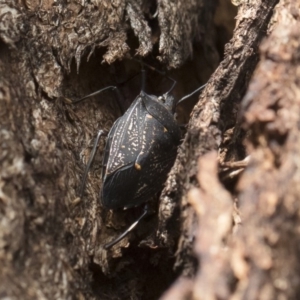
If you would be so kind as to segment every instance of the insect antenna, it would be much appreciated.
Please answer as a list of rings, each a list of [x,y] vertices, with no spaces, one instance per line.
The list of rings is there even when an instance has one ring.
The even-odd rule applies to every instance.
[[[187,99],[192,96],[199,91],[201,91],[207,84],[207,83],[203,85],[198,88],[191,93],[185,96],[178,101],[177,100],[176,106],[181,103]]]
[[[142,66],[142,72],[145,72],[143,66],[145,66],[151,70],[156,72],[162,75],[174,83],[172,84],[171,88],[165,93],[168,94],[173,90],[177,83],[177,81],[176,80],[172,78],[165,74],[167,73],[163,71],[161,71],[150,65],[138,59],[134,58],[131,59],[133,60],[140,63]],[[144,91],[143,88],[143,82],[142,85],[142,91]]]
[[[142,68],[141,72],[142,74],[141,87],[141,91],[145,92],[146,78],[146,73],[144,67],[144,65],[141,61]]]

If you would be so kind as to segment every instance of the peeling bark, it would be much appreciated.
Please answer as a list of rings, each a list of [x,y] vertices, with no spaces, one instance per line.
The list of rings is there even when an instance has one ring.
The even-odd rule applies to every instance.
[[[261,46],[261,60],[245,97],[242,103],[245,129],[252,131],[246,144],[251,157],[251,163],[238,184],[240,208],[243,219],[243,227],[233,245],[235,254],[230,261],[235,262],[235,256],[239,258],[242,268],[234,269],[236,276],[239,280],[237,285],[236,294],[240,297],[272,299],[280,298],[285,299],[297,299],[299,294],[299,236],[298,232],[299,212],[299,144],[299,124],[300,111],[299,84],[300,14],[300,4],[292,1],[282,1],[276,8],[276,23],[270,36]],[[243,288],[247,285],[248,289]]]
[[[160,222],[158,236],[162,244],[170,246],[174,244],[174,226],[169,225],[173,222],[172,218],[176,217],[176,210],[180,202],[180,211],[182,222],[181,234],[177,256],[177,265],[190,264],[182,268],[188,273],[194,273],[191,249],[191,241],[198,223],[194,211],[187,203],[187,191],[198,184],[195,177],[197,173],[197,158],[212,150],[220,150],[220,160],[239,160],[244,153],[240,135],[244,134],[239,130],[239,123],[237,117],[240,102],[245,92],[252,73],[258,61],[258,46],[263,38],[273,12],[273,8],[277,1],[270,1],[266,3],[251,1],[241,4],[237,17],[237,24],[232,40],[226,46],[224,59],[212,76],[192,113],[187,134],[179,151],[178,156],[160,200]],[[231,131],[230,143],[226,142],[226,134]]]
[[[240,1],[236,25],[231,41],[224,47],[224,36],[229,36],[226,9],[216,10],[216,1],[193,0],[157,1],[110,0],[82,2],[44,1],[27,0],[23,2],[11,1],[0,2],[0,166],[0,298],[23,299],[157,299],[163,294],[162,299],[297,299],[299,278],[298,248],[299,148],[299,28],[299,3],[286,0]],[[120,112],[113,92],[107,92],[77,105],[69,105],[65,99],[77,99],[103,87],[118,85],[124,98],[123,108],[127,108],[140,91],[140,64],[131,59],[135,55],[160,70],[168,70],[168,75],[178,81],[173,95],[179,99],[206,82],[215,69],[197,103],[197,96],[177,108],[178,118],[181,123],[189,122],[187,131],[159,202],[152,201],[153,210],[158,212],[146,219],[138,229],[109,251],[103,250],[103,245],[114,238],[136,218],[142,208],[113,212],[104,210],[99,201],[101,182],[101,162],[105,140],[101,141],[82,199],[79,198],[79,185],[98,130],[109,130]],[[166,78],[149,69],[147,77],[147,92],[158,95],[167,91],[172,83]],[[249,153],[250,161],[241,176],[225,182],[220,173],[222,166],[232,167]]]
[[[105,93],[93,100],[74,106],[66,104],[64,98],[76,99],[100,88],[118,84],[124,97],[124,108],[128,107],[140,90],[140,77],[127,81],[140,71],[140,64],[129,59],[136,53],[140,56],[148,56],[147,61],[161,70],[180,65],[198,49],[192,49],[193,42],[199,45],[205,34],[205,27],[213,27],[212,20],[215,3],[207,12],[206,24],[198,17],[205,6],[202,1],[174,1],[172,13],[168,11],[168,3],[152,1],[101,1],[83,2],[41,1],[5,1],[0,3],[0,85],[1,128],[0,171],[0,270],[0,296],[15,299],[93,299],[139,298],[146,294],[148,298],[157,299],[175,276],[172,270],[172,258],[164,258],[165,250],[138,249],[131,241],[135,236],[129,237],[111,252],[103,251],[103,244],[127,227],[137,212],[121,212],[111,213],[103,210],[98,200],[101,184],[101,163],[104,141],[101,142],[94,166],[90,173],[83,199],[78,198],[79,186],[97,131],[101,129],[108,131],[120,113],[113,93]],[[179,83],[184,75],[189,84],[181,82],[174,93],[179,97],[193,90],[207,79],[217,61],[205,56],[206,62],[206,75],[195,68],[191,71],[188,64],[199,63],[199,58],[189,62],[180,70],[170,73]],[[158,73],[148,71],[148,93],[161,94],[170,88],[170,82]],[[147,221],[139,234],[138,240],[154,228],[155,217]],[[154,56],[161,56],[165,66],[158,63]],[[204,38],[213,46],[213,36]],[[123,248],[130,242],[130,249]]]
[[[299,82],[298,78],[299,68],[299,20],[300,4],[292,1],[280,1],[275,10],[272,19],[269,23],[269,34],[260,47],[260,61],[255,71],[248,90],[242,101],[240,114],[243,129],[249,133],[245,141],[250,160],[236,187],[237,196],[242,225],[231,235],[229,218],[233,211],[230,196],[219,183],[216,172],[217,156],[210,151],[199,159],[197,180],[199,187],[192,188],[188,193],[187,201],[196,212],[197,223],[193,252],[199,263],[194,279],[184,288],[178,290],[179,281],[164,295],[163,299],[175,299],[170,296],[176,290],[178,299],[297,299],[299,294],[299,251],[298,246],[299,176]]]

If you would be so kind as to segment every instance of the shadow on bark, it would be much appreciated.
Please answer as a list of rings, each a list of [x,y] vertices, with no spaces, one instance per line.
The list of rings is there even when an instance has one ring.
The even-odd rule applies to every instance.
[[[0,5],[0,106],[0,164],[0,297],[15,299],[202,299],[297,299],[299,278],[298,240],[299,154],[299,5],[288,0],[244,1],[240,3],[234,25],[235,8],[225,1],[191,1],[140,1],[42,2],[27,0],[23,2],[9,1]],[[124,98],[122,104],[126,109],[140,91],[141,76],[128,80],[140,72],[140,64],[130,58],[136,55],[159,70],[164,70],[178,82],[173,94],[178,99],[209,81],[200,97],[193,97],[177,109],[178,121],[188,126],[174,166],[169,175],[162,193],[153,197],[151,204],[155,213],[145,219],[138,229],[107,252],[102,246],[117,236],[138,216],[142,208],[113,212],[103,209],[99,200],[101,184],[101,164],[105,140],[101,141],[82,199],[78,198],[80,182],[98,130],[109,130],[120,113],[114,92],[107,92],[75,106],[66,103],[65,98],[76,99],[108,85],[118,85]],[[148,69],[146,92],[160,96],[170,88],[170,80]]]

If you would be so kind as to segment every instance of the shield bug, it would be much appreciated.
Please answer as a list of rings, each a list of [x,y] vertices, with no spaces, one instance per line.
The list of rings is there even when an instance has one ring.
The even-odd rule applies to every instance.
[[[144,90],[145,80],[144,70],[142,70],[142,88],[140,93],[121,117],[116,120],[108,134],[106,134],[101,130],[99,131],[88,163],[84,174],[80,193],[83,194],[86,178],[96,152],[101,136],[107,135],[107,139],[104,154],[102,166],[102,185],[100,197],[102,205],[107,209],[113,210],[130,208],[141,205],[145,203],[162,189],[168,173],[174,163],[181,138],[181,132],[180,127],[174,118],[176,105],[203,88],[203,86],[180,100],[176,101],[170,93],[176,84],[175,80],[165,75],[169,79],[173,81],[173,86],[168,92],[159,97],[147,94]],[[127,235],[148,213],[148,206],[146,203],[144,210],[140,217],[122,234],[117,238],[111,242],[104,245],[104,249],[108,249],[117,243]],[[77,103],[96,95],[108,89],[116,90],[120,100],[120,93],[116,86],[109,86],[72,103]],[[155,69],[158,73],[163,73]],[[122,107],[121,102],[118,106]],[[152,69],[151,66],[145,65]]]

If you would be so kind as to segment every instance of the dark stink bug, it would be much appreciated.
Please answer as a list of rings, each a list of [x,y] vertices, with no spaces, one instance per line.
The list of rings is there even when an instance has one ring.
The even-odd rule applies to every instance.
[[[105,207],[110,209],[129,208],[140,205],[156,193],[160,188],[175,159],[177,151],[177,147],[180,143],[181,136],[181,132],[179,127],[172,115],[168,105],[172,106],[173,102],[173,97],[166,95],[164,103],[159,101],[157,97],[149,95],[142,91],[140,93],[122,117],[115,122],[108,135],[103,164],[106,166],[103,179],[102,196],[102,203]]]
[[[144,88],[145,76],[142,69],[142,89],[140,93],[121,117],[116,120],[108,134],[103,158],[101,200],[102,204],[105,208],[114,210],[131,208],[145,203],[152,197],[161,190],[166,179],[168,173],[174,163],[181,138],[181,131],[179,126],[174,117],[176,105],[204,87],[199,88],[191,94],[186,96],[176,103],[174,97],[170,95],[170,92],[176,84],[174,80],[167,76],[165,76],[174,82],[170,91],[159,97],[145,93]],[[144,211],[140,217],[122,234],[116,239],[103,246],[107,250],[125,237],[148,213],[148,207],[146,203]],[[86,178],[97,149],[100,137],[105,134],[101,129],[97,137],[88,163],[83,178],[81,190],[81,195],[83,194]],[[87,98],[100,93],[105,90],[110,89],[116,90],[119,93],[116,87],[111,86],[94,93],[72,103],[77,103]]]

